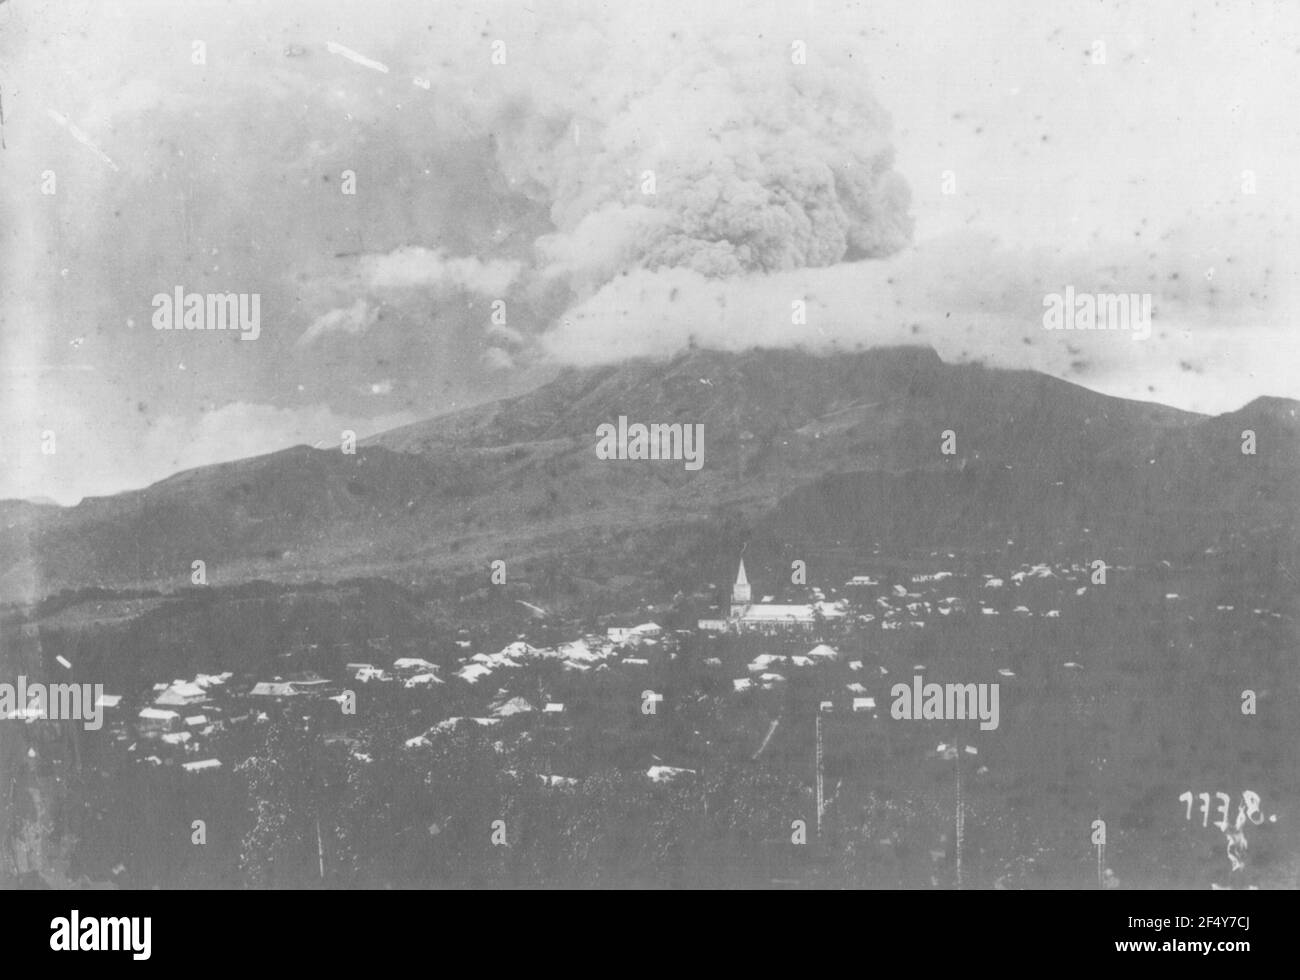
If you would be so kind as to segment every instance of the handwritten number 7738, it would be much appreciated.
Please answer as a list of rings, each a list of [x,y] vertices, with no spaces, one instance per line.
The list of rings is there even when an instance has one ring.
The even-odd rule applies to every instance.
[[[1199,799],[1201,803],[1202,827],[1209,826],[1209,817],[1211,810],[1211,794],[1203,792],[1195,796],[1190,790],[1180,794],[1179,800],[1187,805],[1186,818],[1189,822],[1192,818],[1194,800]],[[1259,808],[1260,800],[1259,795],[1251,791],[1245,791],[1242,795],[1241,809],[1252,824],[1259,825],[1265,818]],[[1230,824],[1229,811],[1231,799],[1228,793],[1216,792],[1213,797],[1218,801],[1218,806],[1214,808],[1220,815],[1220,819],[1214,821],[1214,825],[1222,832],[1226,832]]]

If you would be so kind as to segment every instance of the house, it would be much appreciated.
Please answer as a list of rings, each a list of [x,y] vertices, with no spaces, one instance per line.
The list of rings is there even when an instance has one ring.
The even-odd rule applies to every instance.
[[[415,747],[429,744],[428,740],[428,736],[432,734],[454,731],[458,725],[463,719],[457,715],[443,720],[434,725],[426,732],[424,736],[418,736],[405,742],[408,747]]]
[[[651,781],[658,783],[669,782],[684,774],[695,774],[695,770],[663,765],[655,765],[648,768],[647,775]]]
[[[144,731],[169,731],[180,717],[177,712],[159,708],[149,707],[142,710],[139,714],[140,729]]]
[[[517,714],[533,712],[534,708],[529,701],[521,697],[514,697],[496,706],[492,711],[493,717],[498,718],[509,717]]]
[[[313,672],[305,671],[290,677],[288,682],[297,694],[306,693],[303,689],[310,689],[323,687],[329,685],[330,681]]]
[[[854,712],[865,711],[871,711],[875,710],[876,706],[875,700],[870,697],[855,697],[853,700],[852,709]]]
[[[541,774],[539,777],[545,785],[551,788],[556,788],[561,787],[568,788],[577,786],[579,780],[574,777],[567,777],[556,775]]]
[[[446,683],[432,672],[425,672],[411,677],[405,681],[404,687],[409,688]]]
[[[614,643],[635,642],[662,634],[662,629],[659,625],[652,622],[647,622],[634,627],[611,627],[607,629],[607,638]]]
[[[193,727],[202,726],[208,724],[208,720],[206,716],[202,714],[189,716],[184,719],[184,722],[187,727]]]
[[[552,703],[554,702],[545,704],[543,711],[544,714],[559,714],[564,712],[564,705],[559,703]]]
[[[215,685],[223,685],[233,677],[233,672],[226,672],[216,675],[200,673],[196,676],[194,683],[198,686],[205,689]]]
[[[198,761],[183,763],[183,769],[188,772],[201,772],[210,771],[221,768],[222,764],[219,759],[207,759]]]
[[[249,693],[252,697],[286,697],[298,694],[290,682],[257,682]]]
[[[782,655],[770,654],[759,654],[748,666],[748,671],[756,673],[764,671],[774,663],[784,663],[789,659]]]
[[[503,658],[517,658],[521,657],[525,658],[534,656],[540,652],[538,648],[531,646],[521,638],[509,644],[500,651],[496,656]]]
[[[593,650],[591,645],[584,639],[579,639],[558,646],[554,651],[541,651],[545,655],[557,656],[569,660],[592,662],[609,655],[612,650],[612,646],[607,644],[602,645],[597,649]]]
[[[164,706],[187,706],[205,701],[208,696],[206,690],[198,684],[191,682],[177,681],[163,691],[155,700],[156,704]]]
[[[489,675],[492,673],[491,669],[480,664],[470,664],[455,672],[455,676],[459,677],[471,684],[475,683],[481,678]]]
[[[108,709],[113,709],[118,707],[122,699],[122,695],[100,695],[96,701],[96,707]]]

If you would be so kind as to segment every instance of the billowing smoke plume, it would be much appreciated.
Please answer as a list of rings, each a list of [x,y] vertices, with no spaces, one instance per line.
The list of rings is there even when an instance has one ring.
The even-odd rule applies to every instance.
[[[551,198],[551,217],[559,231],[538,243],[552,270],[620,264],[648,268],[689,268],[712,278],[829,265],[845,259],[886,255],[905,245],[910,233],[906,186],[892,171],[886,119],[858,80],[847,72],[778,64],[776,51],[765,62],[715,63],[704,43],[690,61],[665,75],[654,88],[636,96],[634,83],[609,120],[584,120],[573,107],[559,107],[570,118],[559,136],[546,141],[548,115],[500,142],[499,157],[508,174],[523,168]]]
[[[459,247],[483,262],[507,262],[521,270],[508,295],[517,335],[485,334],[484,363],[496,368],[528,362],[531,340],[560,328],[566,314],[623,277],[681,270],[711,281],[758,277],[893,255],[911,241],[910,190],[893,168],[889,117],[871,94],[867,61],[853,44],[782,10],[751,5],[741,17],[733,7],[719,13],[672,1],[646,8],[585,2],[546,4],[532,13],[515,5],[475,3],[439,5],[435,31],[363,52],[389,65],[401,85],[413,74],[429,88],[407,90],[415,118],[426,120],[444,158],[458,146],[477,168],[486,165],[500,200],[514,200],[500,226],[463,237]],[[370,288],[363,309],[349,290],[316,318],[305,336],[369,332],[380,304],[399,308],[413,294]],[[459,220],[452,208],[429,218],[445,226],[478,226],[481,199]],[[447,46],[446,35],[475,41]],[[622,322],[623,329],[642,330],[643,324]]]
[[[530,65],[517,80],[522,91],[509,96],[494,125],[497,161],[515,188],[546,202],[556,231],[537,241],[542,276],[566,280],[580,296],[627,269],[686,268],[710,278],[775,272],[893,254],[909,241],[908,188],[893,170],[888,118],[867,89],[865,66],[834,50],[796,51],[787,33],[738,40],[707,24],[642,31],[627,17],[595,28],[588,22],[556,22],[551,33],[529,47]],[[549,54],[539,76],[533,56],[540,51]],[[501,73],[508,91],[513,79]]]

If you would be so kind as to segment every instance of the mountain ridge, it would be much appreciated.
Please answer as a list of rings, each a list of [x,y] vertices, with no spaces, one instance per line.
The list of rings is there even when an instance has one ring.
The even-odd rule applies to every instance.
[[[752,528],[812,534],[789,510],[801,504],[866,539],[935,540],[939,528],[961,542],[986,543],[1009,527],[1034,528],[1026,547],[1066,546],[1071,534],[1123,542],[1145,534],[1134,513],[1151,527],[1151,549],[1186,550],[1268,532],[1293,545],[1300,479],[1300,402],[1262,397],[1224,416],[1205,416],[1153,403],[1114,398],[1036,372],[947,364],[930,348],[898,347],[821,356],[790,349],[754,349],[740,354],[694,348],[671,358],[566,370],[532,391],[417,422],[360,440],[354,454],[302,446],[177,473],[147,487],[62,508],[0,506],[0,599],[31,599],[69,588],[188,584],[192,561],[204,560],[210,582],[331,579],[358,572],[414,578],[504,558],[607,549],[622,535],[660,533],[666,540],[683,528],[716,524],[724,510]],[[630,421],[703,424],[705,466],[693,474],[678,462],[604,461],[594,454],[597,426],[623,416]],[[1241,429],[1258,429],[1259,453],[1242,456]],[[874,496],[859,508],[849,487]],[[945,432],[953,433],[953,453],[942,452]]]

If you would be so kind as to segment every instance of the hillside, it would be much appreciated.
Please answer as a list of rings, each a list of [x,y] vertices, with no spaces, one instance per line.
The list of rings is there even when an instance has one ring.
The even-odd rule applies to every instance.
[[[1008,538],[1024,549],[1073,548],[1105,541],[1153,556],[1182,555],[1267,539],[1288,565],[1294,557],[1300,481],[1300,433],[1294,401],[1260,398],[1236,412],[1213,418],[1105,396],[1040,374],[943,363],[929,348],[895,348],[819,357],[790,350],[756,350],[740,354],[692,349],[667,362],[637,361],[598,369],[568,370],[533,392],[379,434],[358,446],[355,455],[303,447],[180,473],[147,488],[60,508],[9,502],[0,511],[0,600],[29,599],[69,588],[171,586],[188,583],[192,560],[206,561],[209,582],[333,580],[362,573],[412,581],[447,571],[479,569],[492,559],[600,551],[627,534],[652,533],[665,541],[729,514],[737,534],[842,543],[998,547]],[[597,427],[622,415],[631,421],[702,423],[705,466],[693,473],[676,461],[603,461],[594,454]],[[1241,431],[1257,432],[1257,455],[1241,454]],[[956,453],[941,453],[942,432],[956,433]]]

